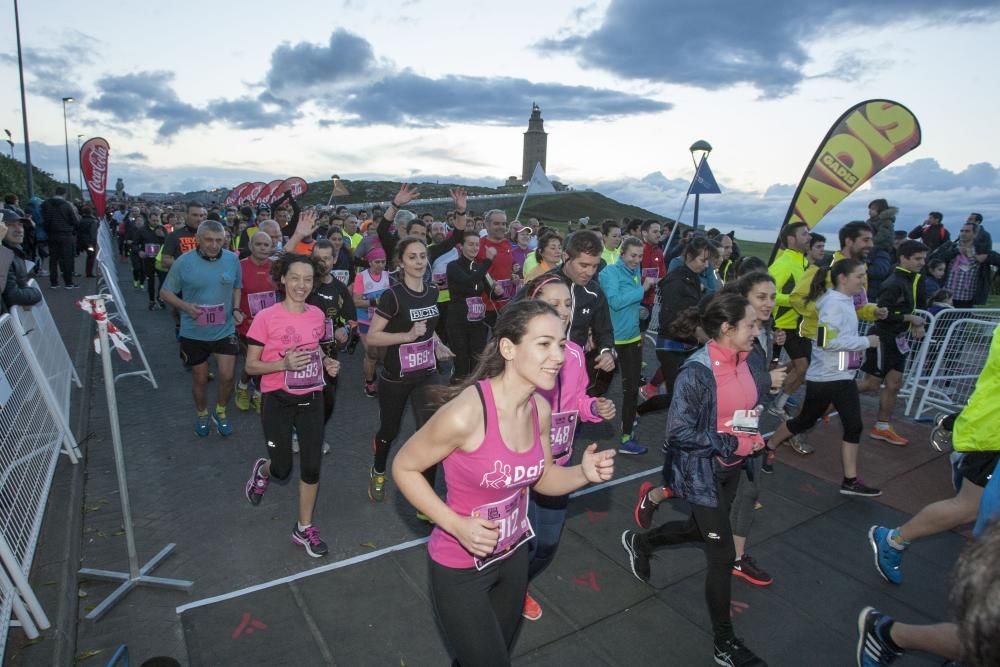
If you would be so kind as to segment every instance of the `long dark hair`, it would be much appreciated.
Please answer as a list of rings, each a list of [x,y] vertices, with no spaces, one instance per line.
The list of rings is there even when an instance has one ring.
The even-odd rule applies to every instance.
[[[689,334],[688,338],[693,339],[695,330],[699,327],[712,339],[718,338],[722,325],[726,323],[735,328],[746,316],[746,308],[751,305],[748,300],[739,294],[728,292],[719,292],[706,304],[702,307],[691,307],[681,312],[674,321],[672,328],[674,332]]]
[[[754,286],[760,283],[765,282],[775,283],[774,277],[765,271],[754,271],[740,276],[737,280],[727,283],[721,291],[728,293],[735,293],[744,297],[748,297]]]
[[[850,258],[844,258],[832,264],[829,269],[822,267],[819,268],[813,278],[806,299],[807,303],[815,301],[827,291],[827,278],[828,274],[832,287],[835,289],[837,285],[837,280],[839,276],[849,274],[861,266],[863,266],[863,262],[859,260]]]
[[[481,380],[493,378],[502,374],[506,366],[506,361],[499,351],[499,343],[501,339],[507,339],[516,345],[521,342],[531,321],[538,316],[547,315],[558,317],[556,310],[549,304],[535,299],[526,299],[509,303],[502,311],[493,330],[493,335],[477,358],[477,364],[471,373],[459,384],[448,387],[431,387],[429,391],[433,402],[441,405],[455,397],[467,388],[474,385]]]

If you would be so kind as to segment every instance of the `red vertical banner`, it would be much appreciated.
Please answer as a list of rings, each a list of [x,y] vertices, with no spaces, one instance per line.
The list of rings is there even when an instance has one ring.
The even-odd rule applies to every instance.
[[[240,191],[249,183],[245,182],[238,185],[232,189],[224,201],[224,206],[230,206],[234,205],[238,203],[237,199]]]
[[[278,191],[278,187],[283,183],[283,179],[277,179],[268,183],[260,195],[260,202],[263,203],[269,204],[278,198],[279,195]]]
[[[98,217],[103,218],[106,211],[106,189],[108,174],[108,166],[110,149],[107,141],[100,137],[94,137],[83,144],[80,150],[80,167]]]
[[[292,177],[285,180],[279,187],[278,192],[283,193],[287,190],[291,190],[293,197],[298,198],[305,194],[308,190],[308,183],[303,179],[299,177]]]

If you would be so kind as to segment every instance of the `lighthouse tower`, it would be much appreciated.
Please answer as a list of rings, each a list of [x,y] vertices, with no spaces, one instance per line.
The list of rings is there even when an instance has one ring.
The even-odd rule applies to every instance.
[[[522,170],[522,182],[529,182],[537,162],[541,164],[544,171],[546,168],[547,134],[544,130],[540,108],[537,104],[533,103],[528,129],[524,134]]]

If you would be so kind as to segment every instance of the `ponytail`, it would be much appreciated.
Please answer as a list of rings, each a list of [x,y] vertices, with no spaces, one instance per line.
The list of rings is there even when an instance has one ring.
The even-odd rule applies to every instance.
[[[828,269],[820,267],[812,280],[806,301],[811,302],[815,301],[827,291],[827,276],[833,289],[836,289],[839,276],[849,274],[864,265],[862,261],[851,258],[844,258],[832,264]]]

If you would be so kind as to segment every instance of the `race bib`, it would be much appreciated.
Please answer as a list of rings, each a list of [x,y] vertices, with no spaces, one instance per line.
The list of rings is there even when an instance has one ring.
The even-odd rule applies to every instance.
[[[273,291],[263,292],[248,294],[248,303],[251,316],[255,316],[262,310],[276,303],[277,299],[277,293]]]
[[[738,410],[734,412],[731,427],[734,432],[755,434],[759,432],[758,424],[760,411],[755,409],[753,410]]]
[[[401,374],[412,373],[428,369],[434,369],[436,366],[436,360],[434,352],[435,344],[435,340],[432,338],[421,342],[407,343],[399,346],[399,358],[401,370]]]
[[[864,352],[848,351],[850,352],[841,352],[839,356],[839,370],[858,370],[862,365],[864,357]]]
[[[322,388],[325,384],[322,362],[322,354],[319,348],[309,351],[310,356],[307,365],[299,371],[285,370],[285,385],[290,390],[312,390]]]
[[[864,290],[856,294],[852,297],[855,310],[857,310],[866,305],[868,302],[867,296]]]
[[[350,275],[349,271],[345,270],[333,270],[331,273],[335,279],[339,280],[343,285],[349,285]]]
[[[658,280],[659,278],[659,270],[655,267],[642,269],[641,275],[643,279],[652,278]]]
[[[324,334],[319,343],[328,343],[333,342],[334,338],[334,325],[332,319],[326,317],[324,330]]]
[[[483,320],[485,316],[485,304],[482,299],[483,298],[476,296],[478,297],[470,297],[466,298],[467,314],[467,321],[472,322],[478,322]]]
[[[436,287],[440,290],[448,289],[447,273],[443,272],[440,273],[432,273],[432,281]]]
[[[571,458],[576,426],[578,422],[578,410],[552,413],[551,420],[550,435],[553,460],[558,465],[564,465]]]
[[[527,487],[522,487],[506,498],[498,502],[479,506],[472,511],[472,516],[496,522],[499,527],[499,538],[493,553],[483,558],[475,557],[475,568],[480,571],[493,563],[507,558],[519,547],[535,536],[527,513],[529,496]]]
[[[501,299],[508,299],[512,298],[515,292],[515,287],[513,281],[510,279],[495,280],[496,286],[502,295]]]
[[[201,311],[198,317],[194,323],[199,326],[219,326],[226,322],[225,306],[221,304],[215,305],[199,305]]]
[[[907,354],[910,350],[910,343],[907,334],[903,333],[896,336],[895,340],[897,348],[901,354]]]
[[[148,258],[156,255],[159,251],[161,244],[151,243],[146,243],[144,246],[144,251]]]

